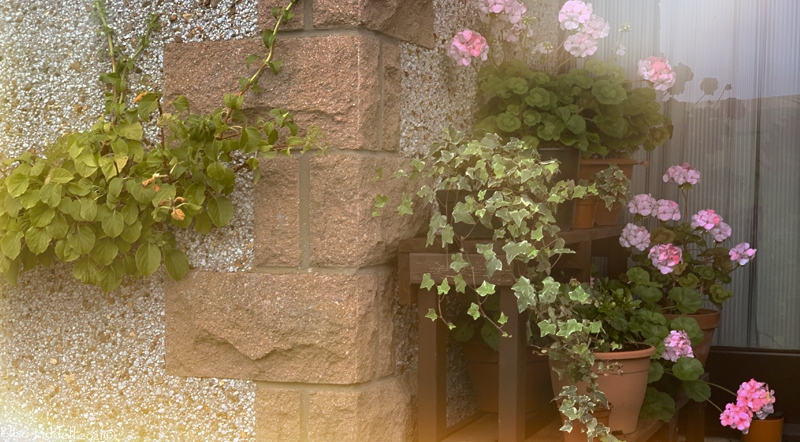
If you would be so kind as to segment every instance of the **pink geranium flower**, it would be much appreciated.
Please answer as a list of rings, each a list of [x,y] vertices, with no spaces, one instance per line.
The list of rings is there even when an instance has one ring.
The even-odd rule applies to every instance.
[[[665,91],[675,84],[676,77],[674,71],[666,58],[658,57],[650,57],[645,60],[640,60],[638,64],[638,75],[643,79],[649,81],[654,84],[654,89],[661,91]]]
[[[688,163],[684,163],[680,165],[671,166],[663,176],[663,181],[666,183],[671,181],[680,185],[687,183],[693,185],[697,184],[701,173],[693,168]]]
[[[737,393],[737,405],[747,407],[761,419],[765,418],[770,414],[774,412],[773,404],[775,403],[774,390],[769,390],[767,384],[751,379],[750,381],[742,383]]]
[[[636,224],[628,223],[623,229],[619,238],[619,241],[622,246],[627,248],[634,247],[643,252],[650,244],[650,234],[645,227],[634,225]]]
[[[662,358],[676,363],[680,357],[694,357],[691,342],[686,331],[682,331],[672,330],[668,336],[664,338],[663,342],[666,350],[662,353]]]
[[[487,60],[487,54],[489,48],[485,38],[480,34],[471,30],[467,29],[456,34],[448,51],[448,55],[454,59],[457,63],[465,66],[470,64],[472,58],[479,57],[483,60]]]
[[[738,244],[731,249],[730,248],[729,255],[731,260],[738,262],[739,265],[744,265],[748,263],[754,256],[756,252],[756,249],[751,249],[749,243],[744,243]]]
[[[658,219],[662,221],[667,221],[671,220],[676,221],[680,220],[681,216],[680,212],[680,208],[677,202],[665,199],[661,199],[656,202],[655,212]]]
[[[564,48],[571,54],[576,57],[585,57],[593,55],[597,49],[598,41],[587,34],[583,33],[577,33],[567,37],[564,43]]]
[[[662,274],[669,274],[674,270],[673,267],[681,262],[682,252],[680,248],[671,244],[660,244],[651,248],[648,256],[651,260],[652,264],[659,269]]]
[[[720,222],[718,225],[709,230],[709,234],[711,234],[716,242],[721,242],[725,240],[731,236],[732,231],[730,226],[724,222]]]
[[[648,194],[637,194],[628,204],[628,206],[630,213],[645,216],[649,216],[655,213],[657,202],[653,197]]]
[[[720,421],[723,426],[728,426],[743,432],[745,435],[748,432],[753,415],[749,408],[731,403],[730,402],[720,416]]]
[[[590,19],[585,22],[582,29],[583,33],[587,34],[594,39],[597,40],[607,37],[609,34],[610,28],[610,24],[600,17],[595,14],[591,14]]]
[[[706,230],[711,230],[721,222],[722,222],[722,218],[712,209],[705,210],[701,210],[696,214],[692,216],[692,221],[690,225],[694,229],[701,227]]]
[[[558,18],[561,28],[565,30],[574,30],[578,28],[589,20],[592,14],[592,8],[591,3],[587,4],[580,0],[570,0],[563,5],[559,13]]]

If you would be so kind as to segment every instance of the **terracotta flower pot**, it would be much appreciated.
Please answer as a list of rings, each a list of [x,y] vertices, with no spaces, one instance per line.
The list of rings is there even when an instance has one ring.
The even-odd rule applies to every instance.
[[[596,207],[594,217],[594,223],[599,226],[615,226],[619,224],[620,217],[620,213],[622,206],[618,203],[614,203],[611,210],[607,210],[605,203],[601,200],[599,200]]]
[[[669,314],[664,315],[670,321],[679,317],[684,316],[694,318],[697,322],[704,334],[703,340],[701,344],[693,347],[693,353],[695,358],[700,361],[704,367],[709,353],[714,333],[720,322],[720,311],[709,309],[700,309],[697,313],[685,315]]]
[[[655,352],[655,347],[647,345],[647,348],[639,350],[603,353],[595,352],[596,366],[595,370],[598,374],[597,382],[600,390],[605,394],[608,402],[614,404],[610,418],[610,427],[612,431],[620,431],[625,434],[635,432],[638,421],[638,416],[645,397],[650,358]],[[566,379],[559,379],[555,371],[551,371],[551,377],[554,392],[560,392],[561,388],[568,383]],[[602,362],[607,369],[600,371],[597,367]],[[551,367],[558,366],[559,361],[551,361]],[[585,388],[578,384],[579,390]]]
[[[754,417],[750,425],[748,433],[742,435],[742,442],[781,442],[782,438],[784,420],[783,416],[775,417],[770,416],[763,420]]]
[[[597,206],[598,200],[593,198],[576,199],[574,211],[574,217],[572,225],[573,229],[582,229],[591,228],[594,226],[595,216],[595,211]]]
[[[468,373],[476,393],[478,409],[482,411],[497,413],[499,396],[499,353],[478,342],[471,341],[466,343],[463,350],[467,366]],[[553,398],[550,383],[548,360],[547,356],[537,355],[531,351],[527,353],[526,370],[526,412],[533,412],[538,411],[548,406]]]
[[[562,432],[563,436],[564,442],[587,442],[586,429],[585,425],[579,422],[573,422],[573,428],[571,432]],[[594,411],[592,414],[598,422],[608,427],[612,410],[604,408],[601,408]],[[561,417],[562,421],[566,418],[562,413]],[[613,410],[613,404],[609,404],[611,407]]]

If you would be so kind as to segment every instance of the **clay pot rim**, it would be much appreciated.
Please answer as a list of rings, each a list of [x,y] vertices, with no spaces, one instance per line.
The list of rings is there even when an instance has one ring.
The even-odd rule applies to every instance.
[[[655,347],[646,343],[647,348],[638,350],[603,352],[593,352],[595,356],[595,359],[604,361],[613,360],[624,360],[631,359],[648,358],[654,354],[655,354]]]
[[[616,164],[631,165],[641,165],[642,161],[630,158],[617,158],[595,159],[587,159],[581,158],[579,163],[586,165],[606,165],[614,163]]]

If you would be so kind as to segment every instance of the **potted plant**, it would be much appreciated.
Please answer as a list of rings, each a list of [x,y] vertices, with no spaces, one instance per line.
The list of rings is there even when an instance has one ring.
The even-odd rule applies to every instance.
[[[654,360],[650,380],[659,387],[648,391],[644,414],[652,418],[669,419],[674,411],[674,398],[680,388],[694,400],[701,401],[710,397],[710,390],[700,378],[715,330],[719,322],[719,310],[702,309],[702,301],[706,299],[719,308],[734,294],[723,286],[731,281],[730,273],[754,258],[756,250],[747,243],[741,243],[730,248],[723,246],[733,231],[713,209],[701,210],[690,217],[677,202],[665,199],[657,200],[647,194],[633,196],[628,206],[636,221],[625,226],[620,237],[620,245],[631,249],[634,264],[622,277],[634,295],[641,299],[645,308],[654,314],[664,314],[664,321],[651,328],[649,337],[660,354],[676,333],[684,333],[694,348],[692,358],[665,358]],[[685,163],[670,168],[663,177],[664,181],[679,185],[684,201],[688,201],[689,192],[699,181],[700,173]],[[649,229],[640,223],[651,220],[657,227]],[[663,373],[680,375],[662,378]]]

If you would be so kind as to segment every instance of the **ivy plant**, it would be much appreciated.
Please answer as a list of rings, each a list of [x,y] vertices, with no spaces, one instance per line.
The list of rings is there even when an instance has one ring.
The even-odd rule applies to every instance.
[[[276,24],[261,34],[266,54],[248,56],[247,65],[257,60],[261,65],[251,77],[239,79],[240,91],[224,94],[223,106],[207,114],[193,112],[185,95],[173,101],[174,114],[163,112],[161,92],[131,89],[129,78],[138,56],[148,46],[150,34],[160,27],[158,17],[151,18],[134,54],[123,55],[107,22],[102,2],[93,5],[107,43],[111,69],[99,76],[106,88],[104,114],[90,129],[65,134],[38,154],[33,150],[3,161],[0,185],[0,269],[8,281],[15,284],[20,273],[40,265],[49,266],[55,261],[72,263],[75,278],[109,291],[119,286],[125,276],[149,277],[163,264],[171,277],[178,280],[189,271],[189,259],[176,243],[174,229],[190,227],[203,234],[229,223],[235,210],[229,196],[234,189],[236,172],[244,168],[251,168],[257,181],[260,161],[294,150],[306,151],[317,144],[319,130],[311,127],[303,137],[289,112],[281,109],[270,110],[267,118],[249,119],[242,110],[247,91],[259,92],[258,80],[267,69],[277,75],[282,64],[273,57],[278,26],[292,18],[291,9],[296,0],[290,0],[286,6],[273,9]],[[151,138],[145,128],[154,122],[157,135]]]

